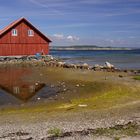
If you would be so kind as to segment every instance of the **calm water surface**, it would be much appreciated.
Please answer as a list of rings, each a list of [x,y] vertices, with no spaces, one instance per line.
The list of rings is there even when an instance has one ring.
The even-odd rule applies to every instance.
[[[6,68],[0,68],[0,106],[2,106],[21,105],[27,103],[33,103],[41,101],[46,99],[57,94],[57,89],[53,88],[48,84],[39,82],[40,81],[26,80],[25,81],[24,77],[29,77],[26,79],[30,79],[31,76],[32,78],[33,69],[29,68],[10,67]],[[40,74],[39,72],[38,75]]]
[[[140,69],[140,50],[106,50],[95,50],[91,51],[87,50],[88,51],[75,50],[77,51],[51,51],[50,54],[56,57],[59,57],[65,60],[66,62],[71,63],[76,63],[74,64],[81,63],[87,63],[91,65],[99,64],[102,65],[107,61],[113,64],[118,68],[125,69]]]

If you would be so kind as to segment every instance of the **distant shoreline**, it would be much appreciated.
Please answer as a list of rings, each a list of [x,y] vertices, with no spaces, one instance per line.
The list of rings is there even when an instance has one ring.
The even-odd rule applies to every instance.
[[[62,50],[71,51],[76,51],[74,50],[82,51],[83,50],[84,51],[89,50],[93,51],[91,50],[134,50],[130,48],[50,48],[51,51],[54,51],[52,50],[57,51],[64,51]]]
[[[91,46],[85,45],[86,46],[82,45],[84,46],[54,46],[50,47],[50,50],[59,50],[57,51],[62,50],[75,50],[73,51],[78,50],[132,50],[137,48],[132,48],[118,47],[107,47],[93,46],[95,45]]]

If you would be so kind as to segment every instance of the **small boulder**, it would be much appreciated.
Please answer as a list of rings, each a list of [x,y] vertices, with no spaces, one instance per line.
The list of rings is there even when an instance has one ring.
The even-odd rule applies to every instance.
[[[101,70],[101,66],[99,64],[95,64],[95,67],[94,65],[92,69],[96,71],[100,71]]]
[[[83,67],[79,64],[78,64],[75,66],[79,69],[81,69]]]
[[[119,75],[120,78],[123,78],[123,75]]]
[[[64,63],[63,68],[70,68],[70,64]]]
[[[88,69],[89,67],[90,66],[86,63],[85,62],[82,66],[83,69]]]
[[[72,68],[76,69],[78,67],[74,64],[70,64],[70,68]]]
[[[105,63],[105,67],[110,69],[114,68],[114,65],[110,64],[112,63],[106,62]]]
[[[66,62],[58,62],[58,67],[63,67],[65,63]]]

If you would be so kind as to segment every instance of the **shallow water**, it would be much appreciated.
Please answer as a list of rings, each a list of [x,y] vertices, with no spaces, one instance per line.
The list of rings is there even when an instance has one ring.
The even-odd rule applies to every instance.
[[[29,77],[26,79],[28,79],[32,76],[33,70],[34,69],[28,68],[13,67],[10,67],[6,68],[1,68],[0,71],[0,106],[5,105],[19,105],[24,103],[33,102],[37,102],[43,99],[46,99],[52,96],[56,95],[57,91],[55,88],[51,88],[51,86],[46,84],[47,83],[43,83],[36,81],[37,82],[32,81],[28,81],[23,78],[25,77]]]
[[[106,50],[92,50],[94,51],[88,50],[85,51],[81,50],[72,51],[64,50],[66,51],[62,50],[64,51],[50,51],[50,54],[56,57],[60,57],[61,58],[65,61],[69,63],[76,63],[74,64],[81,63],[87,63],[91,65],[99,64],[102,65],[107,61],[111,63],[117,67],[117,68],[126,69],[140,69],[140,50]]]

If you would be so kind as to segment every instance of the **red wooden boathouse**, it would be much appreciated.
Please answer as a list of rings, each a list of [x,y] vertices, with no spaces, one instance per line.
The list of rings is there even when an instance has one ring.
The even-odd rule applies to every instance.
[[[20,18],[12,23],[8,26],[4,28],[4,29],[0,31],[0,56],[9,56],[26,55],[36,55],[34,54],[39,53],[48,54],[49,52],[49,43],[52,41],[42,33],[35,27],[26,19],[24,18]]]

